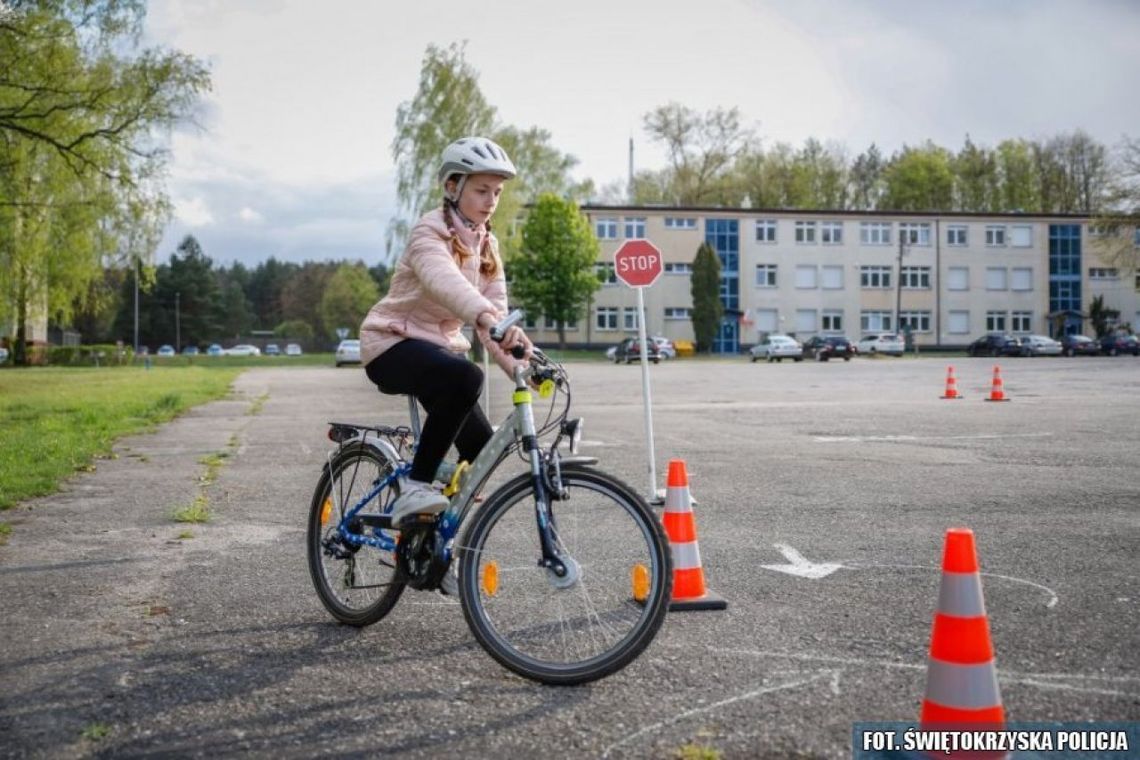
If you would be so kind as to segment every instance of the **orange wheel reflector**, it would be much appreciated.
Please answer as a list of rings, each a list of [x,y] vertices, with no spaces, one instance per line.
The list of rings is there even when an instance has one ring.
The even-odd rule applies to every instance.
[[[497,593],[499,581],[499,574],[497,562],[492,560],[484,564],[482,569],[481,586],[484,593],[489,596],[493,596]]]
[[[633,566],[631,575],[632,585],[632,591],[634,600],[638,602],[643,602],[649,597],[650,583],[650,575],[647,567],[642,564],[637,564]]]
[[[333,504],[330,496],[323,502],[320,518],[320,523],[322,526],[326,524],[332,512]]]

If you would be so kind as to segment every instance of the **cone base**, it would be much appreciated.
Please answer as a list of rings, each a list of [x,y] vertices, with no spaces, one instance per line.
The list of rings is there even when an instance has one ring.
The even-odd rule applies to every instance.
[[[959,400],[963,398],[963,396],[959,395],[952,396],[944,395],[939,398],[947,400]]]
[[[984,400],[988,402],[1008,402],[1012,400],[1008,398],[1002,398],[998,399],[992,398],[985,398]]]
[[[716,610],[723,610],[727,608],[728,604],[726,600],[715,593],[706,590],[705,594],[699,597],[670,600],[668,611],[693,611]]]

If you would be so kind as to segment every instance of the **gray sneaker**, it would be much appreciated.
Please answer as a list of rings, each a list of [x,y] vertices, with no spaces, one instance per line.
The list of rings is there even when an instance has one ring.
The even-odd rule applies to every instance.
[[[393,504],[390,514],[392,525],[397,525],[405,518],[414,514],[437,514],[446,510],[449,504],[448,499],[429,485],[411,480],[404,480],[401,484],[401,494]]]
[[[456,562],[454,559],[441,580],[439,589],[442,594],[452,597],[456,597],[459,595]]]

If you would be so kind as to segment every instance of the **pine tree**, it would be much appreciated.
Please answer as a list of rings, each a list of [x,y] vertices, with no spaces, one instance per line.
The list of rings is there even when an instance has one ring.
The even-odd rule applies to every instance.
[[[710,353],[720,327],[724,312],[724,306],[720,298],[721,264],[716,254],[708,243],[702,243],[693,262],[693,270],[691,280],[692,314],[692,322],[698,350]]]

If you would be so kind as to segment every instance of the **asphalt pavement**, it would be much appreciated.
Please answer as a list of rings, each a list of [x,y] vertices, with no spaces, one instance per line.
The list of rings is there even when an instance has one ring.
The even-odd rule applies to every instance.
[[[337,625],[323,610],[308,580],[303,533],[311,494],[327,451],[326,420],[402,421],[404,401],[376,393],[359,368],[253,369],[240,376],[230,397],[195,409],[153,433],[124,438],[94,472],[75,476],[59,494],[29,502],[5,514],[14,530],[0,560],[0,757],[178,756],[668,758],[700,746],[728,758],[849,756],[853,722],[916,720],[923,695],[945,530],[965,526],[975,533],[1003,703],[1010,721],[1140,721],[1140,584],[1140,358],[1010,359],[1000,361],[1008,403],[989,403],[993,360],[955,360],[961,401],[943,401],[947,360],[931,357],[819,363],[671,360],[650,368],[659,487],[671,457],[687,462],[707,586],[730,602],[726,611],[670,613],[656,641],[630,667],[598,683],[574,688],[543,687],[512,675],[483,652],[469,635],[459,603],[434,593],[408,591],[389,617],[363,630]],[[643,493],[649,490],[639,366],[571,363],[574,409],[585,418],[584,450]],[[205,525],[175,524],[170,514],[204,494],[214,517]],[[490,384],[493,419],[508,412],[509,384],[497,373]],[[227,454],[214,482],[204,484],[203,456]]]

